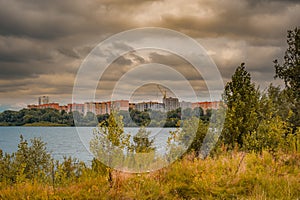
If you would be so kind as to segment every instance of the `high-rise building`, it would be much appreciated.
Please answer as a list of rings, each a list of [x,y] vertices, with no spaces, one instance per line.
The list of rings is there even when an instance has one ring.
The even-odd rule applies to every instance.
[[[84,104],[72,103],[73,104],[68,104],[67,107],[68,107],[67,111],[68,113],[76,111],[82,114],[84,114]]]
[[[136,103],[135,105],[135,109],[142,112],[147,110],[160,111],[164,111],[164,104],[162,103],[155,102],[149,101],[151,102],[146,102]]]
[[[163,103],[165,107],[165,109],[167,112],[170,111],[175,110],[180,107],[179,101],[178,98],[168,97],[167,98],[163,98]]]
[[[95,113],[95,103],[93,102],[85,102],[84,105],[84,115],[85,115],[89,112]]]
[[[116,101],[112,101],[112,109],[116,110],[117,111],[122,111],[120,110],[127,111],[129,110],[129,101],[127,100],[114,100]]]
[[[47,104],[49,103],[49,96],[42,96],[38,97],[38,105]]]
[[[50,103],[46,104],[42,104],[38,106],[39,109],[43,109],[50,108],[54,109],[59,110],[59,104],[57,103]]]

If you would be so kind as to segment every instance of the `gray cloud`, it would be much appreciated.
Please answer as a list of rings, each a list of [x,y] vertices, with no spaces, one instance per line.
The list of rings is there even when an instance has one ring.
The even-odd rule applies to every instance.
[[[67,37],[79,34],[107,34],[126,29],[132,26],[130,20],[124,20],[121,15],[126,15],[127,11],[123,11],[125,14],[120,13],[118,9],[118,5],[125,5],[129,2],[130,7],[144,4],[152,0],[137,1],[131,0],[121,1],[112,1],[100,0],[85,2],[78,0],[69,0],[61,1],[57,0],[49,1],[37,1],[31,0],[27,1],[17,0],[8,1],[2,0],[0,2],[0,34],[10,36],[20,36],[51,40],[63,37]],[[109,7],[113,5],[113,9]]]
[[[286,30],[292,28],[297,25],[300,20],[299,9],[300,4],[292,5],[283,3],[283,1],[274,1],[277,3],[261,3],[260,6],[255,9],[251,8],[245,1],[238,1],[234,0],[230,2],[225,0],[221,2],[213,0],[209,2],[215,9],[212,16],[208,17],[199,15],[197,16],[187,13],[182,15],[170,14],[167,13],[161,16],[161,20],[157,24],[157,25],[166,27],[184,32],[193,37],[225,37],[237,40],[244,40],[251,44],[262,45],[269,44],[279,46],[281,46],[284,41],[278,39],[286,35]]]
[[[71,49],[62,48],[58,49],[58,52],[64,55],[72,58],[79,59],[80,57],[80,56],[76,50],[72,49]]]
[[[194,38],[202,44],[219,68],[225,82],[229,80],[236,67],[242,62],[246,62],[247,68],[251,73],[256,83],[264,87],[273,80],[274,71],[272,61],[283,56],[286,46],[285,41],[287,30],[299,26],[300,16],[300,1],[294,0],[231,0],[223,1],[213,0],[189,1],[184,3],[179,0],[125,0],[121,1],[113,0],[102,0],[88,1],[72,0],[58,1],[13,0],[9,1],[0,0],[0,98],[0,104],[6,105],[11,103],[30,102],[40,94],[48,94],[59,101],[66,102],[71,100],[72,88],[78,68],[83,60],[98,43],[116,33],[133,28],[149,26],[157,26],[177,30]],[[200,93],[206,90],[205,84],[201,77],[189,63],[177,56],[160,51],[136,52],[133,48],[131,53],[119,57],[106,72],[102,79],[105,84],[101,91],[107,91],[113,87],[113,83],[124,74],[136,66],[147,63],[155,62],[171,66],[190,80],[194,88]],[[108,57],[114,55],[114,48],[129,48],[121,42],[116,42],[103,53]]]
[[[251,5],[259,6],[261,4],[268,3],[277,2],[275,3],[291,4],[295,4],[299,3],[299,0],[247,0],[248,4]]]
[[[1,61],[14,62],[21,62],[33,60],[43,60],[48,61],[53,59],[53,55],[48,51],[49,52],[44,52],[44,48],[42,44],[38,43],[35,41],[22,38],[10,37],[6,37],[0,36],[0,59]]]

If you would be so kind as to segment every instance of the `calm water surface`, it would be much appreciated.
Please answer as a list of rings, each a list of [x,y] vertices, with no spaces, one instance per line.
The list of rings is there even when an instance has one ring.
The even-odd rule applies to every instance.
[[[70,156],[76,158],[89,164],[92,159],[93,159],[93,155],[89,151],[89,141],[93,136],[92,132],[93,132],[94,127],[82,127],[78,128],[74,127],[0,127],[0,147],[4,152],[11,153],[17,151],[17,146],[20,140],[21,133],[27,141],[35,137],[40,137],[43,141],[47,143],[47,150],[52,154],[53,158],[58,160],[62,160],[64,156]],[[169,134],[170,128],[148,128],[147,130],[151,131],[150,137],[155,139],[155,147],[158,152],[164,152],[166,144],[167,139]],[[132,135],[137,134],[138,128],[125,128],[125,132]]]

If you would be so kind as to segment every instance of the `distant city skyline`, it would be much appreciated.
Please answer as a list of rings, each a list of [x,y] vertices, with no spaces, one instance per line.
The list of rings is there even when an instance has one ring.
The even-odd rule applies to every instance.
[[[112,109],[117,110],[129,111],[130,108],[140,111],[145,111],[149,110],[165,112],[175,110],[178,108],[185,109],[189,108],[193,109],[201,106],[205,113],[207,109],[218,109],[220,105],[221,101],[190,102],[181,101],[177,98],[170,97],[166,97],[164,94],[163,99],[163,103],[156,101],[143,101],[135,103],[131,102],[127,100],[99,101],[93,101],[81,103],[76,103],[74,102],[62,105],[56,102],[49,102],[49,96],[42,96],[38,97],[38,104],[31,104],[27,105],[26,109],[43,109],[50,108],[55,109],[60,111],[71,112],[76,111],[84,115],[86,115],[89,111],[97,115],[104,114],[110,114]]]

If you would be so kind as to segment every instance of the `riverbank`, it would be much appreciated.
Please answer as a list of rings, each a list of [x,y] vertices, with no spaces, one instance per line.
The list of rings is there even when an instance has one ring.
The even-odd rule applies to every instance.
[[[65,124],[62,124],[47,122],[37,122],[35,123],[25,124],[22,126],[29,127],[72,127]]]
[[[19,125],[12,123],[13,124],[9,123],[3,122],[5,123],[0,123],[0,127],[24,127],[22,126],[29,127],[73,127],[71,126],[66,124],[62,124],[49,122],[40,122],[28,123]]]

